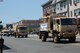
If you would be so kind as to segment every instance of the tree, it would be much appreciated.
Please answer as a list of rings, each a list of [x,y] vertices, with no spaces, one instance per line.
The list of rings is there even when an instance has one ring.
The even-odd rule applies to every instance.
[[[28,32],[31,33],[32,32],[32,28],[30,27],[28,27]]]

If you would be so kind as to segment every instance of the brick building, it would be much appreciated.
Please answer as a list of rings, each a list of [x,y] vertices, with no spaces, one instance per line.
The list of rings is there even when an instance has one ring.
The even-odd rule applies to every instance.
[[[39,30],[39,20],[21,20],[21,21],[14,23],[13,26],[14,27],[18,25],[23,25],[28,27],[29,30],[29,27],[32,31],[33,32],[38,32]]]

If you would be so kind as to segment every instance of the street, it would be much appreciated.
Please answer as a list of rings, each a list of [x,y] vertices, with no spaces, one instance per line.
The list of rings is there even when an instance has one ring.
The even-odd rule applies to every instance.
[[[39,40],[37,35],[29,35],[29,37],[27,38],[21,38],[7,37],[8,36],[3,37],[4,39],[4,48],[3,53],[80,53],[80,39],[78,38],[77,37],[76,43],[71,43],[66,40],[61,41],[61,43],[53,43],[51,39],[48,39],[47,42],[42,42],[40,39]]]

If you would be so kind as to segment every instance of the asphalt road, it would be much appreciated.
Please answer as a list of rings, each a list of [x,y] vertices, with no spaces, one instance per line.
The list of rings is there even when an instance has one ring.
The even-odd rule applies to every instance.
[[[3,53],[80,53],[80,38],[77,38],[76,43],[70,43],[66,40],[62,40],[60,44],[59,42],[58,44],[53,43],[51,39],[48,39],[47,42],[41,42],[41,40],[37,38],[39,37],[35,35],[29,35],[29,37],[27,38],[21,38],[7,37],[6,36],[2,38],[4,38],[4,46],[5,44],[4,48]]]

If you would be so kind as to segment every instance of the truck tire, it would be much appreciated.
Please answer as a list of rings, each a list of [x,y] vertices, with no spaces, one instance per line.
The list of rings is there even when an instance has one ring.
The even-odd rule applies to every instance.
[[[27,36],[29,35],[25,35],[25,38],[29,37]]]
[[[41,42],[46,42],[46,37],[44,36],[42,36],[41,40],[43,41]]]
[[[53,41],[55,42],[53,43],[58,43],[60,40],[58,36],[54,36]]]
[[[16,39],[16,34],[15,37]]]
[[[40,34],[39,39],[41,39],[42,38]]]
[[[39,39],[43,38],[42,37],[42,34],[39,34]]]
[[[41,32],[39,32],[38,37],[39,35],[39,39],[41,39]]]
[[[18,35],[18,38],[20,38],[20,35]]]
[[[47,36],[46,38],[46,33],[43,33],[41,37],[42,42],[46,42]]]
[[[24,38],[24,35],[21,35],[21,38]]]
[[[16,33],[14,33],[14,37],[16,38]]]
[[[69,40],[69,42],[75,42],[76,41],[76,37],[74,36],[75,37],[70,37]]]

